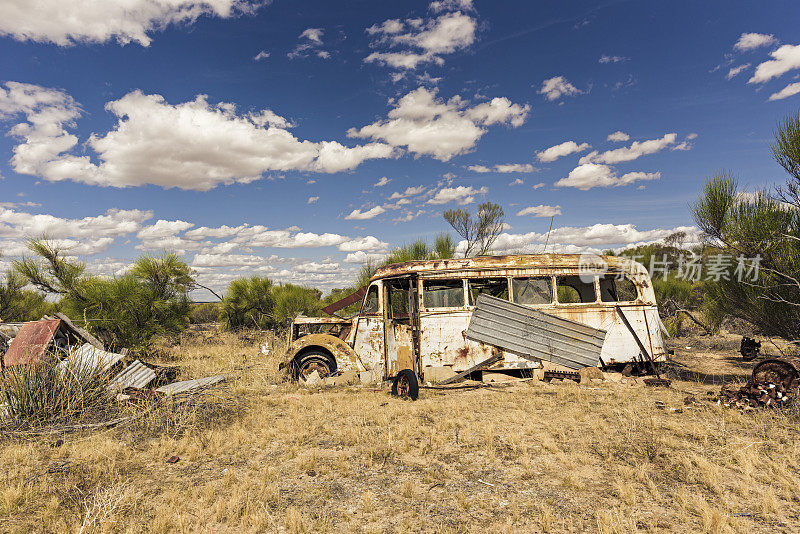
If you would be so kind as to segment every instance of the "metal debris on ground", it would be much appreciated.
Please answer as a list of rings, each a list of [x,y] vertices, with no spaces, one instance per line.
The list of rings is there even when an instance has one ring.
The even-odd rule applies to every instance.
[[[743,386],[738,389],[732,389],[727,386],[723,387],[717,399],[720,404],[727,407],[737,407],[746,409],[787,406],[800,397],[800,358],[796,357],[770,358],[761,362],[754,368],[751,379]]]
[[[40,320],[23,323],[1,323],[2,340],[9,346],[4,355],[0,350],[0,361],[3,367],[32,364],[41,361],[46,357],[55,358],[57,367],[63,372],[73,371],[78,376],[92,376],[101,373],[108,377],[108,388],[118,393],[117,400],[147,401],[154,398],[203,390],[222,382],[226,377],[221,375],[176,382],[180,369],[173,366],[162,366],[145,363],[128,355],[127,349],[123,349],[118,353],[106,351],[102,343],[87,331],[76,325],[65,315],[58,313],[53,316],[46,316]],[[0,405],[0,418],[4,417],[5,409]]]
[[[84,329],[77,326],[63,314],[58,313],[53,316],[44,316],[41,320],[23,323],[16,332],[11,340],[8,349],[2,357],[2,366],[5,367],[39,361],[49,352],[56,351],[67,352],[73,347],[87,343],[101,350],[105,350],[102,344]],[[12,330],[7,330],[4,335],[8,337]]]
[[[660,378],[645,378],[642,380],[645,385],[653,387],[669,387],[671,383],[670,379]]]
[[[742,356],[745,361],[750,361],[755,359],[759,354],[761,346],[761,342],[747,336],[743,336],[740,346],[740,352]]]
[[[188,392],[194,390],[204,389],[222,382],[227,377],[224,375],[217,375],[215,376],[172,383],[158,388],[155,391],[169,395],[174,395]]]
[[[89,343],[87,343],[68,353],[66,358],[59,362],[59,366],[62,370],[73,369],[79,372],[98,372],[109,373],[113,367],[123,359],[124,355],[105,351],[97,348]]]
[[[549,382],[553,380],[571,380],[576,382],[580,382],[580,374],[577,372],[571,372],[552,370],[546,370],[543,374],[543,380]]]
[[[113,389],[124,390],[128,388],[135,388],[140,389],[145,387],[156,378],[156,372],[138,360],[135,360],[117,376],[110,381],[110,387]]]

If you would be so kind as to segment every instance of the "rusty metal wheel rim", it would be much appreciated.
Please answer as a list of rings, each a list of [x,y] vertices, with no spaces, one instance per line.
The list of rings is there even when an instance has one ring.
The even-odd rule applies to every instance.
[[[330,372],[328,367],[320,361],[316,360],[312,360],[303,364],[299,371],[299,375],[305,380],[306,380],[308,376],[316,370],[321,378],[325,378],[329,376]]]
[[[398,396],[403,397],[408,397],[410,390],[410,383],[407,377],[403,376],[400,376],[397,381],[397,390]]]

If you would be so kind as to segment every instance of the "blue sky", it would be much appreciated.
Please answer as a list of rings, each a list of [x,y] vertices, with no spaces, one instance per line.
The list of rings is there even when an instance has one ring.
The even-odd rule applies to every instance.
[[[326,289],[347,285],[363,260],[380,257],[393,246],[448,230],[441,211],[491,200],[504,206],[508,227],[497,243],[497,251],[540,252],[553,215],[552,251],[602,250],[661,239],[678,228],[695,235],[688,208],[705,179],[717,169],[731,169],[749,189],[768,187],[785,179],[767,147],[778,120],[800,109],[800,7],[795,1],[747,2],[520,2],[452,0],[394,3],[219,0],[138,0],[89,4],[73,0],[0,0],[0,126],[7,135],[0,137],[0,270],[24,250],[24,237],[45,234],[101,274],[118,274],[140,254],[176,249],[196,269],[201,280],[220,290],[234,277],[255,274]]]

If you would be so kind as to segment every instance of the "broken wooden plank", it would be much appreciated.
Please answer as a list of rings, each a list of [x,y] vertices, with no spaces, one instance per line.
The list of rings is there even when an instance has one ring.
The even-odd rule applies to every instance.
[[[105,351],[104,345],[95,337],[86,330],[76,325],[63,313],[58,312],[54,315],[60,319],[64,324],[76,334],[87,342],[101,351]]]
[[[482,369],[489,366],[502,359],[502,354],[494,354],[489,358],[464,371],[461,372],[449,378],[437,383],[437,385],[444,385],[452,383],[462,379],[471,373]]]

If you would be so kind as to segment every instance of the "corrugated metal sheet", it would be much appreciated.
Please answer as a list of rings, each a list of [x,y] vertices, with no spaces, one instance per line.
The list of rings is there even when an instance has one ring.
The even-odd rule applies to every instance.
[[[24,364],[40,360],[51,343],[56,332],[61,324],[61,319],[54,319],[52,320],[40,320],[23,324],[11,343],[3,358],[3,362],[5,366]]]
[[[70,353],[66,358],[58,364],[65,369],[69,366],[73,369],[78,369],[84,372],[92,371],[103,372],[107,372],[117,363],[123,358],[123,355],[104,351],[97,348],[91,344],[86,343]]]
[[[123,390],[128,387],[143,388],[155,379],[156,375],[155,371],[144,365],[140,360],[136,360],[110,381],[110,388],[115,389]]]
[[[214,376],[168,384],[164,386],[157,388],[156,391],[170,395],[186,392],[195,389],[209,387],[214,385],[222,381],[226,378],[224,374]]]
[[[595,366],[599,363],[600,356],[606,331],[598,329],[487,295],[480,294],[466,333],[467,338],[526,356],[545,360],[574,369]]]

